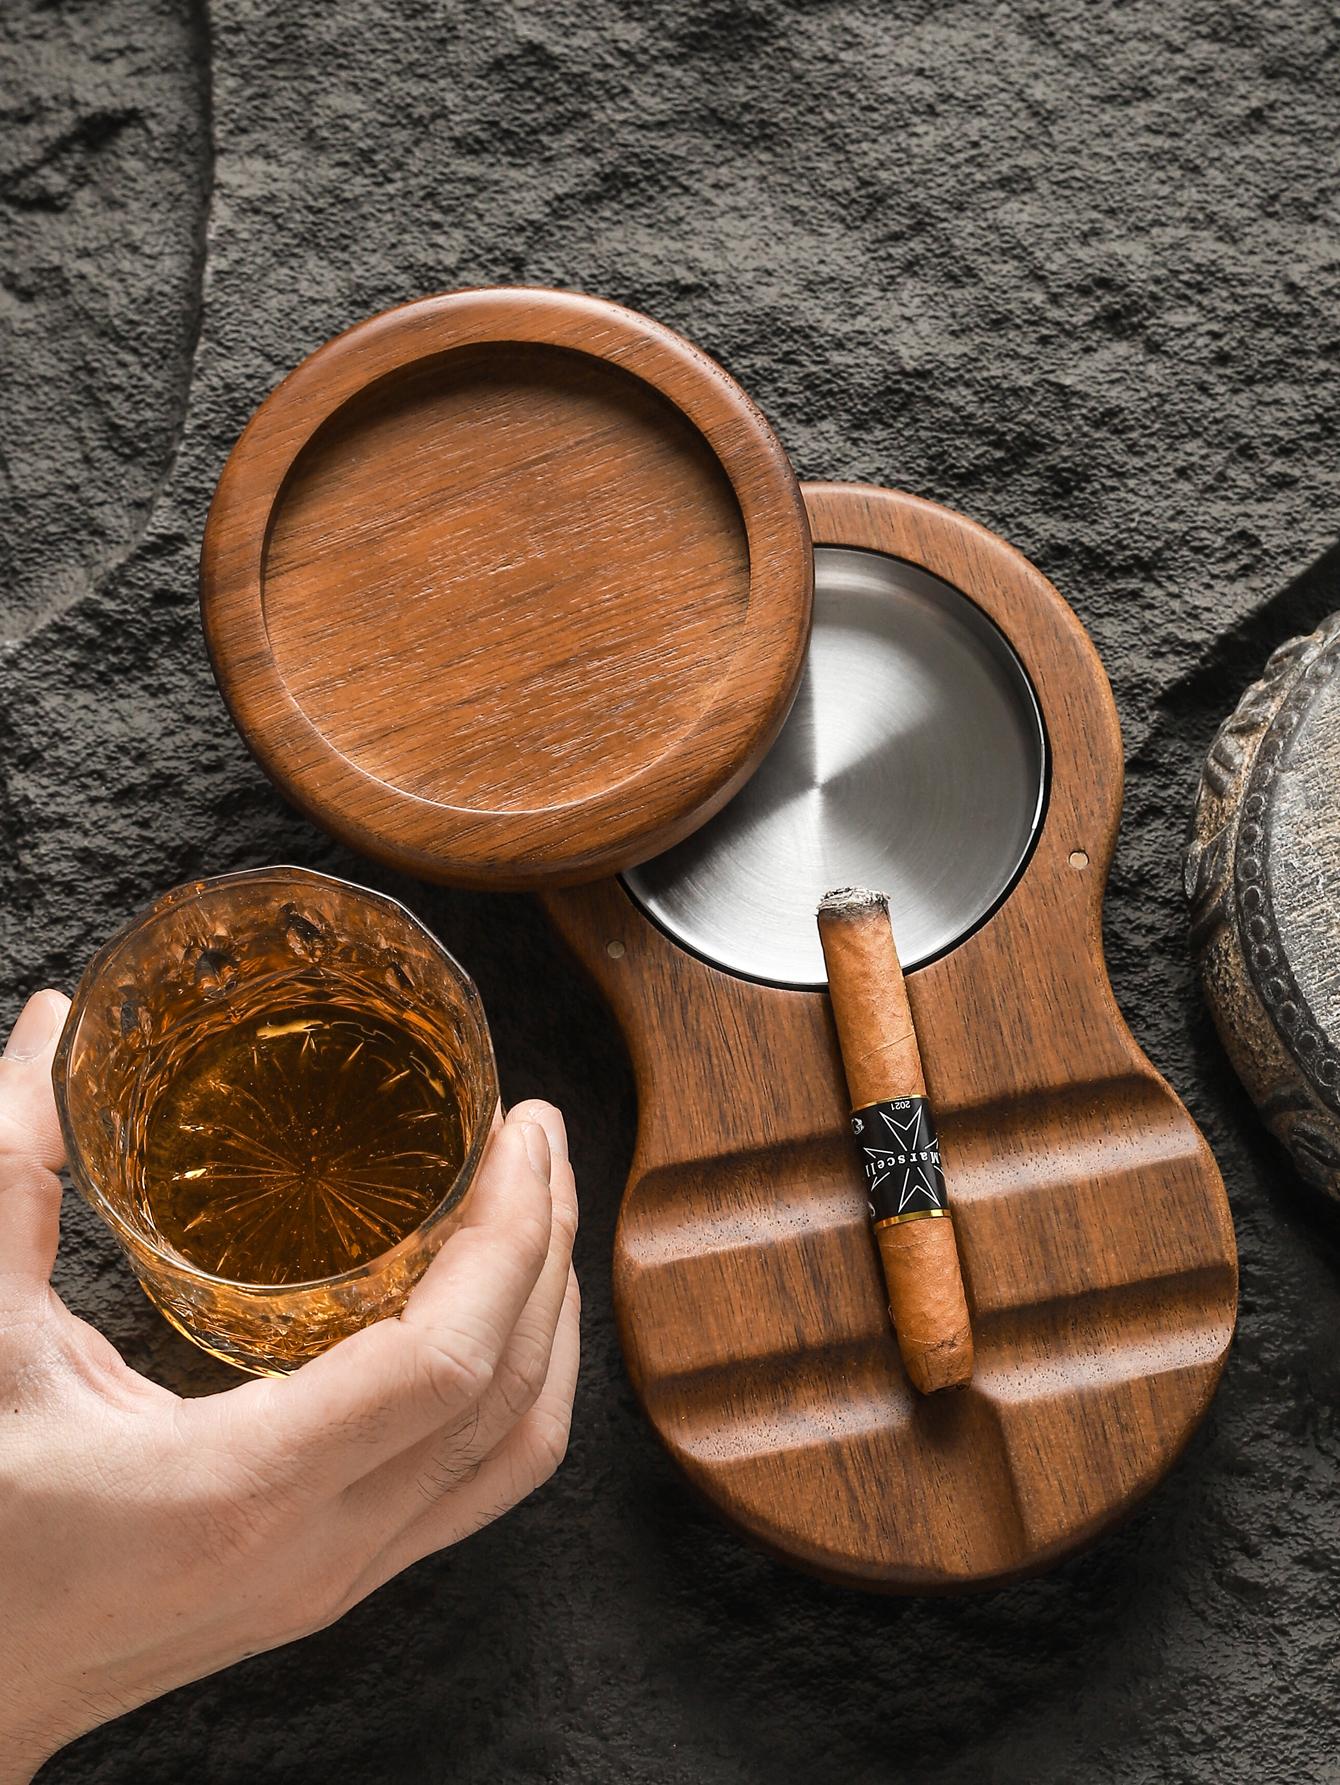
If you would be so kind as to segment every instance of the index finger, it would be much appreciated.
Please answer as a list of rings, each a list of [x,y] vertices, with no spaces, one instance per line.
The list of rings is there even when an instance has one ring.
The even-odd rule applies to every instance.
[[[230,1447],[243,1446],[250,1461],[321,1491],[337,1491],[454,1419],[464,1418],[485,1392],[547,1257],[552,1214],[547,1140],[537,1124],[510,1121],[493,1134],[461,1225],[448,1237],[399,1316],[368,1326],[286,1377],[265,1379],[191,1406],[228,1417]]]

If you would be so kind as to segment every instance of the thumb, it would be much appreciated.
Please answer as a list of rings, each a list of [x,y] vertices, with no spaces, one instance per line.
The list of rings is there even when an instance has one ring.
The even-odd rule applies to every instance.
[[[12,1300],[17,1278],[47,1282],[56,1253],[61,1186],[54,1174],[62,1162],[63,1152],[51,1081],[52,1059],[70,1002],[57,991],[39,991],[28,1001],[14,1026],[0,1058],[0,1299]]]

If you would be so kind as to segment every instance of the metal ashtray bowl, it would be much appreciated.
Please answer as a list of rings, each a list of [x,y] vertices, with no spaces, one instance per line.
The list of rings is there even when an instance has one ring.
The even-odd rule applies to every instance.
[[[1046,806],[1047,748],[1041,713],[1029,676],[1002,632],[982,610],[950,584],[908,563],[871,551],[819,545],[815,551],[815,618],[804,677],[788,722],[760,769],[719,815],[676,847],[624,875],[636,902],[683,947],[735,974],[782,986],[823,987],[826,977],[813,914],[824,891],[843,883],[886,888],[904,965],[916,968],[959,943],[997,909],[1028,860]]]

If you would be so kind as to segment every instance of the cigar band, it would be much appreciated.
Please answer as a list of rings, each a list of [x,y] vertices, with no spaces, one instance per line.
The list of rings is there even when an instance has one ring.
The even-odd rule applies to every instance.
[[[852,1111],[851,1126],[866,1185],[871,1221],[877,1226],[936,1216],[950,1215],[934,1118],[927,1100],[919,1096],[881,1101]]]

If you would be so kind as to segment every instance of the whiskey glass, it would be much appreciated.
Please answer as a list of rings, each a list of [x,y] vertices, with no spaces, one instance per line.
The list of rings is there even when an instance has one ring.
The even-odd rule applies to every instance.
[[[186,1338],[213,1355],[252,1374],[284,1374],[367,1323],[395,1314],[461,1215],[498,1107],[498,1083],[491,1039],[477,989],[459,964],[406,909],[380,894],[302,868],[272,867],[190,882],[161,897],[96,953],[79,981],[52,1071],[72,1182],[117,1238],[149,1299]]]

